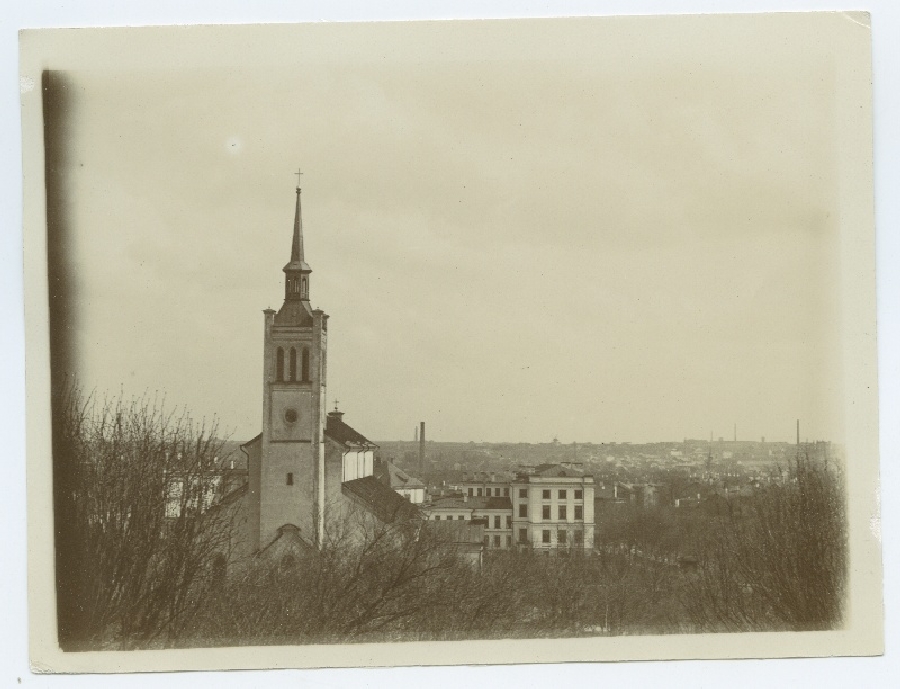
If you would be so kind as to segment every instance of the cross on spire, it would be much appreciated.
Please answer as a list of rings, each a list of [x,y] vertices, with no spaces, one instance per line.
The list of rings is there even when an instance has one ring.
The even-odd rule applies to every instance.
[[[300,187],[300,183],[301,179],[300,178],[302,175],[303,174],[298,167],[298,172],[294,173],[297,177],[298,176],[297,188],[299,189]]]

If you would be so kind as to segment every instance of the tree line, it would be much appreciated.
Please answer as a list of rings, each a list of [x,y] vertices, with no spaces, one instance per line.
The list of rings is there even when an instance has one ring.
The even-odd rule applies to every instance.
[[[235,564],[234,512],[220,502],[223,486],[214,484],[223,444],[216,424],[194,423],[186,413],[167,412],[160,399],[99,400],[70,387],[58,396],[54,410],[54,475],[60,644],[65,650],[193,646],[327,643],[359,641],[561,637],[585,635],[725,631],[834,629],[840,626],[846,579],[846,515],[840,470],[797,456],[787,482],[723,504],[714,512],[628,505],[599,514],[595,553],[548,557],[532,551],[488,551],[478,566],[461,556],[452,535],[419,518],[384,524],[352,511],[341,518],[360,521],[351,529],[332,528],[321,548],[304,547]],[[677,558],[691,552],[690,564]]]

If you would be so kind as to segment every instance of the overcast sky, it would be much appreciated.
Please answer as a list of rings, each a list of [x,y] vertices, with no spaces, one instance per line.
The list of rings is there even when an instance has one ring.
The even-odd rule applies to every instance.
[[[77,275],[79,375],[86,388],[132,394],[158,390],[199,417],[216,415],[238,440],[258,434],[262,415],[263,308],[282,304],[283,266],[289,258],[296,168],[302,168],[306,260],[312,266],[311,302],[329,315],[328,406],[337,398],[350,424],[373,440],[410,439],[420,419],[435,440],[624,442],[726,436],[792,441],[797,417],[804,437],[840,439],[838,243],[833,56],[815,26],[786,16],[405,24],[357,26],[317,25],[271,33],[289,59],[245,67],[239,57],[248,44],[233,40],[233,60],[186,60],[182,68],[76,70],[68,175]],[[129,50],[146,51],[144,31],[128,40]],[[186,39],[166,46],[169,55],[186,49]]]

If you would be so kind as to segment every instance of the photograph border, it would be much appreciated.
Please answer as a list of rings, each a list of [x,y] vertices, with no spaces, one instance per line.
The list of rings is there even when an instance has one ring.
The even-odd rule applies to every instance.
[[[202,36],[202,49],[192,56],[181,51],[162,57],[170,69],[182,68],[191,58],[210,66],[235,60],[228,47],[233,42],[262,45],[261,35],[269,30],[287,37],[291,27],[243,26],[54,30],[26,31],[21,34],[20,73],[24,81],[22,97],[26,338],[26,404],[28,555],[31,659],[36,672],[98,672],[420,665],[539,663],[582,661],[788,657],[880,654],[884,645],[880,541],[871,524],[878,519],[878,394],[875,325],[875,247],[872,164],[871,51],[868,18],[864,13],[834,14],[827,21],[839,19],[835,36],[846,59],[836,66],[836,129],[841,218],[841,273],[846,446],[847,457],[873,457],[871,462],[848,473],[851,534],[849,620],[844,631],[623,637],[594,639],[428,642],[412,642],[354,645],[64,653],[56,645],[50,476],[49,367],[33,363],[49,361],[48,296],[43,167],[43,144],[39,86],[43,69],[91,69],[101,66],[111,46],[143,34],[140,39],[170,47],[176,34],[181,41],[189,31]],[[277,59],[277,41],[251,57],[260,66]],[[159,53],[142,57],[160,67]],[[564,21],[550,19],[506,21]]]

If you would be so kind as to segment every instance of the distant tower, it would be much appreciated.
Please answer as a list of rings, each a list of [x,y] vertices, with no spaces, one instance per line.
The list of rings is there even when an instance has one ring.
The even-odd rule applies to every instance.
[[[326,420],[327,314],[311,308],[309,298],[311,270],[304,257],[301,203],[301,188],[296,188],[295,213],[290,261],[284,266],[285,282],[284,301],[278,312],[267,308],[264,313],[263,418],[260,461],[251,471],[250,481],[251,499],[259,509],[251,510],[255,548],[263,547],[276,537],[280,528],[287,525],[295,526],[308,541],[320,544],[323,538],[325,493],[323,432]]]
[[[418,471],[421,473],[424,467],[425,447],[425,423],[423,420],[420,424],[418,438],[419,445],[418,466]]]

